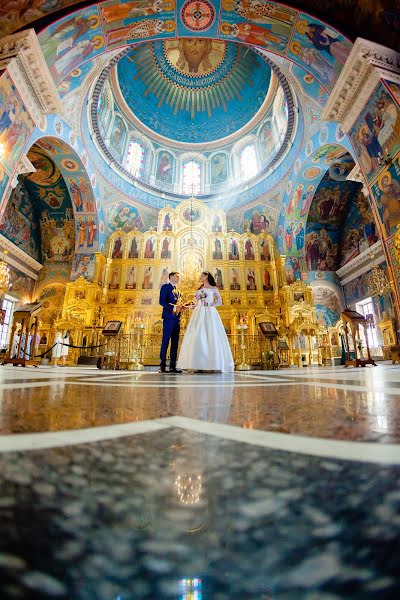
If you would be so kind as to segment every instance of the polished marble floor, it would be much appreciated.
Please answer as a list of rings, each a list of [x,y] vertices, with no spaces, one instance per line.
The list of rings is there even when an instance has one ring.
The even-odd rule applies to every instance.
[[[249,373],[160,375],[154,372],[134,373],[78,368],[51,368],[27,369],[0,366],[0,584],[0,598],[83,600],[293,600],[388,599],[400,597],[400,367],[381,363],[378,367],[354,370],[339,368],[311,368]]]
[[[53,368],[25,369],[9,366],[0,368],[0,432],[4,434],[66,430],[134,422],[171,416],[179,416],[261,430],[336,439],[393,443],[400,442],[400,366],[383,364],[377,367],[353,370],[341,368],[311,368],[249,373],[160,375],[154,372],[135,373],[123,371],[99,371],[95,369],[69,368]]]

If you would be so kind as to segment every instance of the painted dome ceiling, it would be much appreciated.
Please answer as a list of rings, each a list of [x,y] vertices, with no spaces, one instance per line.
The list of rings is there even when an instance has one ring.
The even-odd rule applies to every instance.
[[[267,97],[271,82],[271,70],[262,57],[254,51],[242,45],[230,42],[200,38],[187,38],[162,41],[138,45],[132,49],[119,60],[112,75],[118,80],[118,85],[112,87],[120,91],[121,96],[116,95],[116,100],[128,118],[135,118],[152,132],[173,141],[194,144],[211,142],[235,133],[251,121],[263,105]]]

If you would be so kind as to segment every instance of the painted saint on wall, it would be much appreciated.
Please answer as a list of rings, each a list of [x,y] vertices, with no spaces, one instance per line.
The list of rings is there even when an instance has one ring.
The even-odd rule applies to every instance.
[[[229,244],[229,260],[239,260],[239,254],[238,243],[236,239],[235,238],[231,238]]]
[[[165,183],[172,184],[173,180],[173,156],[168,152],[162,152],[158,153],[158,160],[156,172],[156,179],[160,181]]]
[[[136,237],[134,237],[131,242],[130,248],[129,251],[128,258],[138,258],[138,241]]]
[[[211,158],[211,185],[215,185],[223,183],[227,178],[227,159],[226,155],[222,153],[218,153]]]
[[[171,251],[170,247],[172,242],[171,238],[165,237],[162,242],[161,251],[161,258],[164,259],[170,259],[171,257]]]
[[[271,260],[269,247],[268,242],[266,239],[261,239],[260,244],[260,259],[263,260],[269,261]]]
[[[168,211],[164,216],[164,218],[162,228],[163,231],[172,231],[172,228],[171,215]]]
[[[114,121],[112,128],[112,133],[110,137],[110,145],[117,153],[120,158],[122,155],[125,143],[127,129],[125,123],[122,118],[118,115],[116,115]]]
[[[234,268],[230,268],[230,289],[233,290],[238,291],[241,289],[240,282],[240,277],[238,269]]]
[[[264,268],[263,273],[263,290],[265,291],[269,291],[273,290],[273,286],[272,286],[270,273],[267,268]]]
[[[144,273],[142,287],[142,289],[147,290],[149,290],[153,288],[153,279],[152,281],[153,276],[152,267],[147,267]]]
[[[135,269],[134,267],[130,267],[128,270],[126,282],[126,286],[125,284],[126,289],[134,289],[136,288],[135,275]]]
[[[109,288],[112,289],[118,289],[119,287],[119,268],[117,267],[113,267],[111,274],[111,280],[110,278]]]
[[[254,250],[252,242],[248,237],[245,242],[245,260],[254,260],[255,258],[254,254]]]
[[[114,244],[112,254],[112,259],[121,259],[122,257],[122,241],[121,237],[118,237],[114,242]]]
[[[215,270],[214,276],[217,288],[220,290],[222,290],[224,289],[223,282],[223,278],[221,269],[217,267]]]
[[[154,258],[155,254],[155,238],[150,237],[146,239],[144,253],[144,258],[150,258],[148,259]]]
[[[215,232],[221,232],[222,230],[221,219],[219,215],[218,214],[214,216],[212,226],[212,231]]]
[[[253,269],[249,268],[247,271],[247,285],[246,287],[248,291],[255,291],[257,290],[255,273]]]
[[[220,239],[219,238],[215,238],[214,240],[213,259],[216,260],[222,260],[223,256],[222,249],[222,244]]]

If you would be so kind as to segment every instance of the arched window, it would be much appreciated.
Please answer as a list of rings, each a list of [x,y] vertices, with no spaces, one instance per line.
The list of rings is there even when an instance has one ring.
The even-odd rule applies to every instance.
[[[128,148],[126,163],[126,167],[129,172],[136,177],[141,177],[143,173],[144,162],[145,150],[143,146],[140,142],[136,141],[131,141]]]
[[[183,185],[182,190],[184,194],[196,194],[200,192],[201,172],[201,167],[199,163],[193,160],[186,162],[183,166]]]
[[[256,175],[258,171],[257,159],[256,152],[254,144],[248,144],[242,149],[240,156],[240,160],[242,177],[244,180],[248,180]]]

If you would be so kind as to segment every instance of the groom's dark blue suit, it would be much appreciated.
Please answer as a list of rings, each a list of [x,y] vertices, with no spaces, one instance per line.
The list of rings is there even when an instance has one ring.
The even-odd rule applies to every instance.
[[[174,285],[170,281],[161,287],[160,292],[159,304],[163,307],[162,315],[163,323],[163,334],[160,355],[160,368],[165,369],[166,365],[167,352],[170,341],[171,342],[170,353],[170,369],[175,369],[177,357],[180,329],[180,313],[174,312],[174,305],[176,305],[178,300],[178,293]]]

